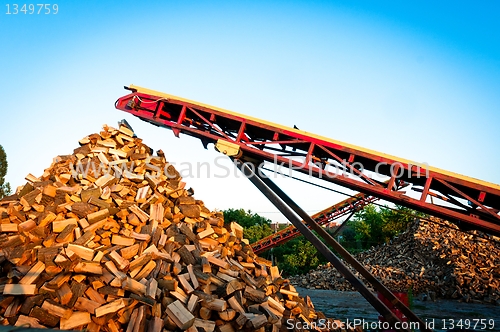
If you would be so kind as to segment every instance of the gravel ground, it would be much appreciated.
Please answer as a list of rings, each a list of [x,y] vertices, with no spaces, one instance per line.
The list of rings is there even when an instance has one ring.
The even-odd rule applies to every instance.
[[[413,311],[425,322],[429,323],[434,322],[434,331],[449,331],[453,329],[452,324],[466,330],[467,325],[473,326],[476,323],[476,329],[468,329],[480,331],[483,330],[500,331],[500,306],[474,303],[467,303],[450,300],[422,301],[422,299],[414,298]],[[302,296],[309,295],[316,309],[323,312],[327,317],[334,318],[344,322],[348,320],[352,322],[355,319],[364,319],[365,322],[378,322],[378,313],[358,292],[345,292],[329,290],[325,290],[309,289],[297,287],[298,292]],[[480,328],[483,322],[487,327]],[[488,328],[494,324],[493,329]]]

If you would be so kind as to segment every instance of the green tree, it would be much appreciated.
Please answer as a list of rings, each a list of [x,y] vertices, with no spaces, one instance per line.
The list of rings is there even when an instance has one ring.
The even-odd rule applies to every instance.
[[[387,208],[383,209],[383,217],[384,221],[383,231],[387,237],[392,238],[402,232],[405,231],[409,224],[416,218],[421,217],[425,217],[425,214],[397,204],[394,210]]]
[[[7,159],[7,157],[4,148],[0,144],[0,199],[1,199],[6,196],[10,195],[11,191],[10,184],[7,182],[5,182],[5,177],[7,173],[8,164]]]
[[[354,244],[352,243],[356,242],[356,233],[353,227],[348,227],[348,226],[344,228],[343,229],[340,234],[341,234],[341,243]]]
[[[358,212],[354,215],[352,225],[356,233],[355,238],[358,242],[360,242],[363,248],[366,248],[373,244],[383,243],[385,240],[383,232],[383,222],[382,214],[377,210],[376,206],[372,205],[368,205],[362,210]]]
[[[285,245],[289,243],[289,248],[291,249],[291,253],[284,255],[282,261],[278,261],[278,266],[284,275],[290,275],[303,274],[317,267],[317,266],[325,261],[323,257],[311,243],[302,236],[293,241],[283,244]]]
[[[244,228],[244,237],[248,239],[250,243],[253,243],[272,234],[273,232],[269,224],[264,224],[262,225],[254,225],[247,228]]]
[[[352,220],[347,226],[354,230],[357,243],[364,249],[387,242],[394,237],[405,230],[408,226],[415,218],[424,216],[424,214],[399,205],[394,208],[390,208],[386,206],[377,208],[375,205],[368,205],[362,210],[356,213]]]

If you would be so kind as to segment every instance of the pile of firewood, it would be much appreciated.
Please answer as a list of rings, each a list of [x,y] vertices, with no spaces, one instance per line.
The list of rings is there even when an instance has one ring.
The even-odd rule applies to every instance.
[[[432,221],[417,220],[402,234],[388,244],[373,248],[357,255],[357,259],[365,265],[369,271],[393,291],[406,292],[411,289],[414,294],[422,294],[426,296],[458,299],[468,302],[482,302],[500,304],[500,238],[480,233],[476,231],[467,233],[459,231],[456,225],[442,220],[432,219]],[[327,264],[305,275],[292,278],[293,283],[305,287],[310,287],[322,289],[353,290],[352,286],[332,267]]]
[[[83,329],[90,331],[155,331],[176,330],[229,332],[238,330],[261,331],[284,330],[295,321],[308,324],[326,318],[315,310],[309,298],[301,298],[289,281],[281,277],[277,268],[268,261],[255,256],[243,235],[242,227],[235,223],[224,223],[222,213],[209,211],[200,200],[195,200],[192,189],[186,189],[178,172],[166,161],[161,149],[154,157],[151,149],[138,139],[127,125],[122,124],[118,129],[105,126],[102,132],[84,137],[73,154],[57,157],[41,177],[27,176],[28,183],[17,190],[16,194],[0,201],[0,314],[1,324],[8,325],[57,328],[66,330]]]

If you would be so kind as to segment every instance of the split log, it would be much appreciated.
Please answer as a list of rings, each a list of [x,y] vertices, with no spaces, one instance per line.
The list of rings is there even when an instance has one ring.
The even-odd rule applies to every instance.
[[[184,306],[180,301],[175,301],[166,307],[166,311],[169,316],[175,323],[180,329],[185,330],[191,326],[194,322],[195,318]]]
[[[35,295],[37,290],[35,285],[29,284],[6,284],[4,287],[3,294],[6,295]]]

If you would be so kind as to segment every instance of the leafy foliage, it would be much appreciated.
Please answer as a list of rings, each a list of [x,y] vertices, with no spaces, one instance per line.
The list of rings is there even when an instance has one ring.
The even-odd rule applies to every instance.
[[[245,236],[249,241],[251,243],[255,242],[272,234],[273,232],[269,224],[264,224],[262,225],[254,225],[244,229],[244,234]]]
[[[11,191],[10,184],[7,182],[5,182],[5,177],[7,173],[8,164],[7,159],[7,157],[4,148],[0,144],[0,199],[1,199],[6,196],[10,195]]]
[[[365,249],[388,242],[394,237],[405,230],[410,223],[417,217],[422,217],[423,214],[402,206],[396,205],[395,210],[386,206],[377,208],[376,206],[371,204],[355,214],[352,221],[348,222],[348,227],[343,233],[343,237],[348,228],[350,230],[344,240],[348,244],[347,237],[351,242],[353,230],[356,246],[351,245],[347,247]]]
[[[306,273],[312,269],[325,262],[325,260],[322,255],[318,253],[317,249],[307,240],[302,236],[296,239],[298,240],[291,244],[292,253],[284,255],[282,262],[278,262],[278,266],[285,275],[293,275]]]

